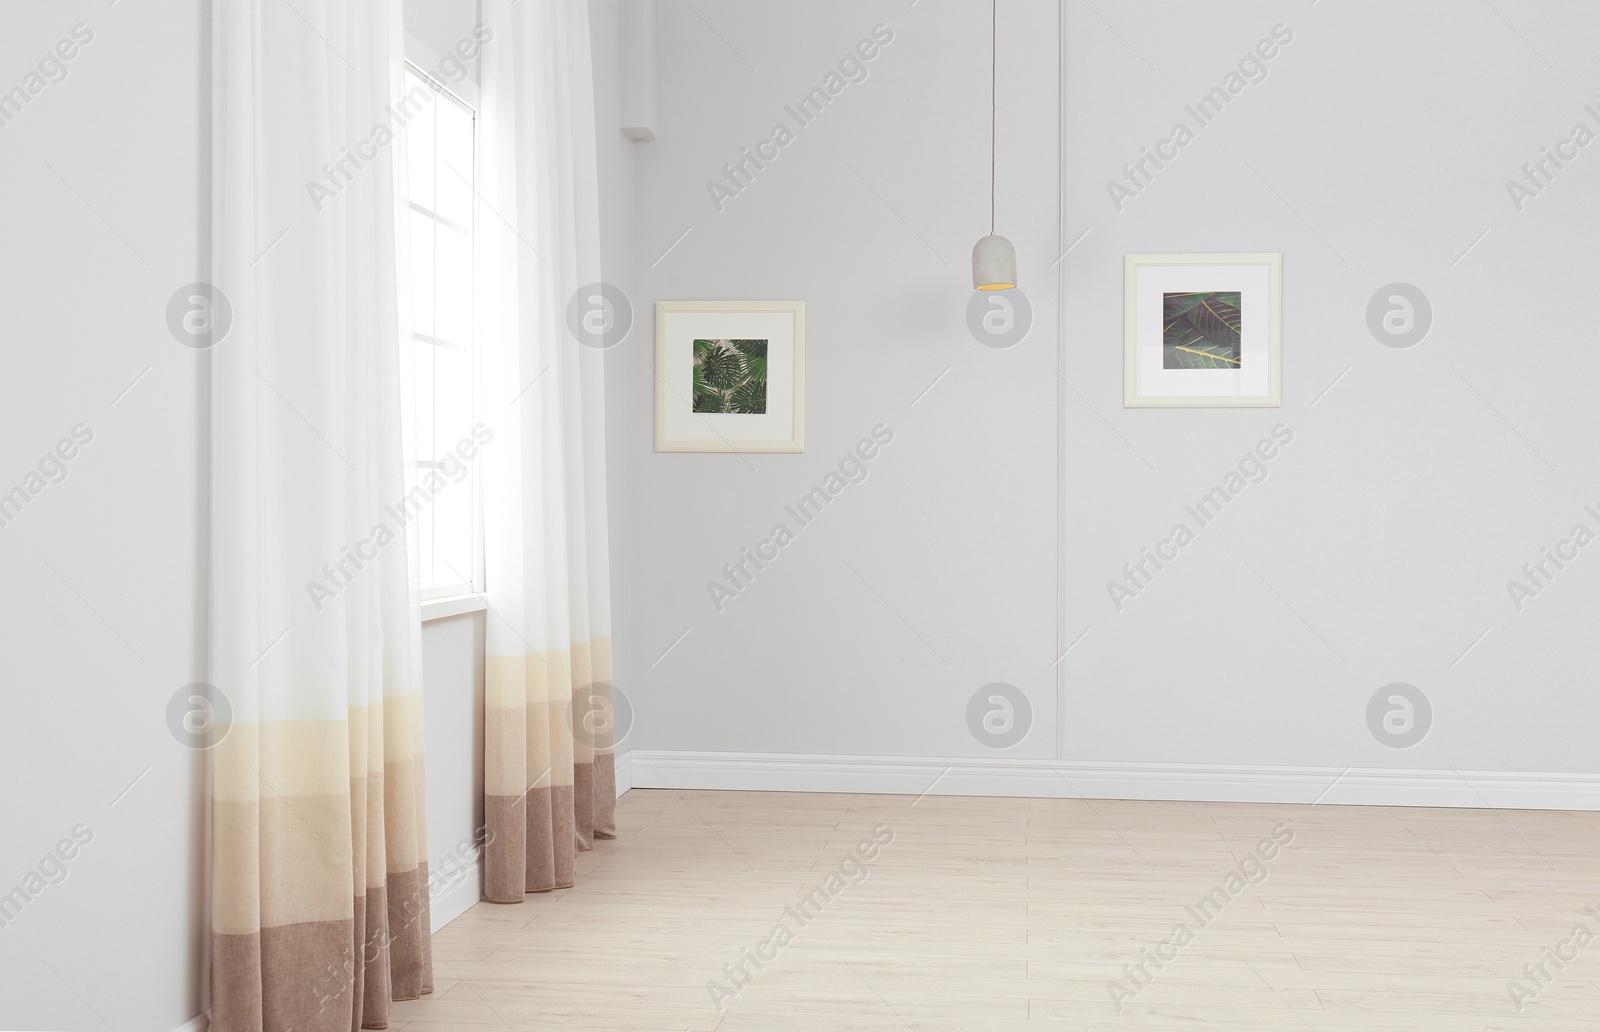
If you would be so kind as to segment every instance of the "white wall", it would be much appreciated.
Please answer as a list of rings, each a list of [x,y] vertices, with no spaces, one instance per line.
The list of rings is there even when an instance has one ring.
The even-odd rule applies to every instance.
[[[612,608],[615,682],[630,698],[635,680],[633,651],[628,644],[636,639],[636,595],[629,589],[634,571],[637,513],[629,471],[635,427],[649,424],[649,410],[638,412],[633,400],[636,379],[650,376],[648,365],[641,369],[636,360],[639,348],[648,348],[653,330],[651,306],[642,300],[635,276],[635,175],[636,145],[618,130],[622,120],[622,3],[617,0],[590,0],[592,57],[594,69],[603,276],[633,300],[631,334],[606,352],[606,393],[608,437],[608,510],[612,539]],[[619,766],[631,744],[626,735],[619,745]]]
[[[808,451],[795,456],[657,455],[651,450],[649,337],[632,340],[632,414],[616,428],[628,440],[633,566],[620,591],[636,601],[633,746],[651,753],[722,752],[1070,760],[1106,768],[1145,764],[1600,773],[1587,732],[1596,722],[1594,612],[1600,565],[1587,551],[1520,613],[1504,585],[1586,516],[1583,503],[1600,503],[1589,389],[1597,361],[1586,312],[1597,263],[1592,242],[1600,148],[1590,147],[1519,214],[1504,183],[1576,124],[1600,97],[1594,7],[1552,0],[1495,11],[1437,2],[1292,5],[1240,0],[1202,5],[1066,2],[1065,167],[1058,193],[1058,4],[1001,3],[1000,228],[1017,243],[1037,325],[1022,346],[995,352],[972,343],[963,323],[968,248],[987,227],[987,4],[745,4],[662,5],[662,140],[638,145],[638,308],[658,298],[803,298],[809,302]],[[1126,410],[1122,407],[1122,256],[1126,252],[1283,251],[1285,405],[1278,411]],[[704,587],[878,421],[898,434],[864,485],[853,487],[720,614]],[[720,215],[704,187],[879,20],[895,28],[895,44]],[[1269,471],[1120,613],[1105,588],[1278,422],[1297,435]],[[1280,21],[1295,37],[1231,106],[1119,213],[1105,188]],[[1035,706],[1034,732],[1003,754],[975,743],[965,724],[967,698],[990,680],[1019,685]],[[1431,335],[1409,350],[1381,346],[1366,328],[1367,299],[1393,280],[1420,286],[1435,308]],[[1436,710],[1430,736],[1408,751],[1382,746],[1367,729],[1367,699],[1394,681],[1418,685]],[[758,759],[733,770],[705,756],[662,773],[707,784],[797,783]],[[1059,325],[1055,257],[1076,240],[1065,260]],[[881,785],[865,774],[832,787]]]
[[[197,5],[69,3],[8,5],[0,21],[0,89],[10,91],[79,22],[94,36],[67,64],[66,80],[47,86],[0,134],[0,240],[0,350],[0,490],[10,491],[75,424],[89,424],[95,439],[70,462],[68,478],[43,490],[0,535],[0,651],[7,659],[0,677],[0,893],[10,891],[78,823],[93,831],[93,840],[67,864],[66,880],[47,886],[0,935],[0,1028],[114,1028],[122,1032],[169,1032],[200,1010],[202,755],[180,744],[167,729],[166,705],[177,689],[203,676],[204,558],[200,389],[206,356],[177,343],[167,330],[164,308],[177,287],[200,279],[204,28]]]
[[[989,21],[987,4],[831,2],[757,5],[711,0],[660,6],[661,140],[638,144],[637,307],[645,320],[655,299],[805,299],[807,303],[807,441],[804,455],[656,455],[652,440],[652,335],[647,324],[626,343],[633,372],[628,421],[614,425],[625,439],[628,486],[633,567],[617,593],[634,598],[631,694],[637,707],[636,749],[979,756],[984,750],[967,732],[965,704],[982,684],[1010,681],[1032,697],[1039,729],[1014,751],[1032,757],[1054,756],[1056,386],[1057,18],[1053,3],[1001,5],[999,229],[1017,244],[1035,323],[1029,337],[1009,351],[980,346],[965,327],[972,244],[989,229]],[[863,483],[849,488],[745,591],[718,613],[705,585],[786,517],[783,507],[805,494],[880,422],[895,432]],[[705,183],[760,140],[880,22],[895,36],[851,85],[721,212],[712,205]]]
[[[1098,5],[1113,29],[1080,4],[1068,3],[1067,238],[1091,231],[1067,259],[1063,349],[1072,385],[1063,407],[1064,633],[1093,629],[1066,662],[1067,756],[1099,760],[1600,773],[1591,731],[1599,717],[1593,615],[1600,597],[1600,552],[1588,549],[1520,613],[1504,585],[1580,521],[1600,530],[1582,506],[1600,500],[1592,386],[1600,365],[1587,312],[1600,262],[1593,247],[1600,148],[1592,145],[1519,213],[1504,184],[1580,121],[1600,130],[1583,105],[1600,99],[1600,9],[1550,0],[1494,10],[1479,4],[1367,2],[1298,6],[1242,1],[1165,9],[1157,20],[1132,3]],[[1252,250],[1284,252],[1284,405],[1279,411],[1125,410],[1120,406],[1122,253]],[[1261,484],[1249,488],[1120,614],[1105,587],[1279,421],[1296,433]],[[1277,22],[1294,31],[1262,82],[1248,88],[1119,214],[1104,185],[1143,146],[1151,146]],[[1434,706],[1434,730],[1407,751],[1379,745],[1365,722],[1367,699],[1391,681],[1417,685]],[[1366,304],[1380,285],[1413,283],[1430,298],[1435,324],[1421,344],[1401,350],[1380,345],[1367,327]]]

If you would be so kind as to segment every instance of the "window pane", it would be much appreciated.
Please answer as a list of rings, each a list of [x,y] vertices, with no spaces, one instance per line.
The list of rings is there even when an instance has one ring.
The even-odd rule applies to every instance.
[[[465,233],[440,225],[435,232],[436,274],[434,297],[434,336],[450,344],[465,348],[470,342],[472,322],[472,258],[470,237]]]
[[[410,241],[409,282],[401,285],[411,321],[408,338],[400,342],[405,392],[411,401],[406,412],[408,510],[418,543],[418,562],[424,598],[474,589],[477,521],[474,467],[455,454],[461,441],[470,437],[475,418],[473,335],[474,323],[474,114],[409,71],[407,86],[424,85],[430,100],[423,111],[411,118],[405,130],[410,209],[402,215]]]
[[[414,391],[417,400],[411,436],[414,442],[414,459],[421,462],[433,462],[437,457],[434,442],[436,438],[434,427],[437,404],[437,394],[435,388],[435,372],[436,348],[430,343],[418,341],[408,341],[407,345],[412,352]]]
[[[441,460],[456,449],[462,439],[470,436],[472,420],[471,364],[469,355],[459,351],[440,347],[435,349],[435,393],[434,456]]]
[[[410,274],[411,328],[413,333],[435,336],[435,242],[437,222],[414,210],[409,213],[411,265]]]
[[[444,470],[437,470],[438,482],[443,484],[430,507],[434,539],[434,584],[467,584],[472,578],[473,540],[472,532],[473,501],[468,479]]]
[[[436,560],[436,543],[432,505],[423,505],[413,518],[418,546],[418,564],[421,586],[425,591],[441,583],[435,572]],[[415,473],[425,476],[428,470],[417,470]],[[418,497],[414,494],[408,493],[408,497]]]
[[[437,113],[437,137],[440,160],[437,176],[436,213],[461,227],[469,226],[472,218],[473,142],[473,121],[471,116],[453,101],[442,98],[435,106]]]
[[[438,104],[433,91],[423,84],[423,79],[409,72],[406,78],[408,96],[420,85],[430,98],[421,111],[409,119],[405,128],[409,178],[409,195],[411,200],[431,210],[435,205],[435,114]]]

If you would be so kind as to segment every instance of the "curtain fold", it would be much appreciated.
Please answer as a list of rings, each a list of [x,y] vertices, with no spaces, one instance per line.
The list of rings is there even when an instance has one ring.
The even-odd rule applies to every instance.
[[[211,751],[211,1027],[219,1032],[385,1028],[391,1001],[432,991],[418,613],[407,533],[383,507],[405,495],[400,422],[395,178],[403,116],[392,108],[403,92],[399,3],[350,0],[232,0],[212,6],[211,283],[228,299],[232,322],[211,351],[210,679],[232,716]]]
[[[587,4],[581,0],[484,0],[483,16],[494,40],[483,48],[480,177],[484,207],[479,260],[486,419],[496,430],[494,447],[485,450],[485,559],[488,600],[485,726],[486,898],[499,902],[521,902],[525,894],[573,885],[576,851],[615,834],[608,542],[605,483],[603,352],[579,343],[568,326],[569,301],[601,278],[594,112]]]

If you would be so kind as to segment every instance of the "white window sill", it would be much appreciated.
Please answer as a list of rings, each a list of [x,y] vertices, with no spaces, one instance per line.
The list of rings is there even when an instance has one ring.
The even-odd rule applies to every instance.
[[[484,611],[487,607],[487,600],[483,594],[472,593],[424,601],[421,605],[421,619],[423,623],[475,612]]]

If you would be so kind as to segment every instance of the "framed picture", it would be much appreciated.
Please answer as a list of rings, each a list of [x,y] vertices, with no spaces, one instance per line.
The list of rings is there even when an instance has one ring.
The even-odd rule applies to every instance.
[[[655,449],[659,452],[802,452],[804,448],[804,301],[661,301],[656,304]]]
[[[1238,254],[1125,255],[1125,407],[1279,407],[1281,403],[1281,253]]]

